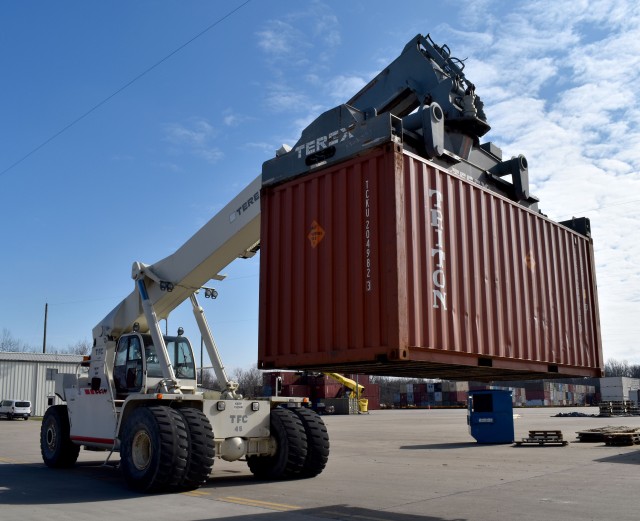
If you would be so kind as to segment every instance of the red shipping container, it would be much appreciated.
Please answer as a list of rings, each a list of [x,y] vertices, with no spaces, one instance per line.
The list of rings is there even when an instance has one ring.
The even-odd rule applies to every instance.
[[[369,411],[374,410],[379,410],[380,408],[380,398],[378,397],[368,397],[368,409]]]
[[[363,396],[368,398],[370,397],[374,397],[379,396],[380,392],[380,385],[378,384],[372,384],[370,383],[365,386]]]
[[[313,390],[315,398],[335,398],[341,391],[343,387],[339,384],[321,384],[315,386]]]
[[[310,386],[306,385],[297,385],[287,385],[283,386],[282,396],[291,397],[310,397],[311,393],[310,390]]]
[[[592,240],[402,149],[400,145],[389,143],[361,156],[274,187],[264,188],[261,198],[261,246],[259,368],[310,368],[340,372],[485,380],[573,375],[601,377],[603,364],[599,324]]]
[[[461,403],[466,403],[467,401],[468,393],[465,391],[457,391],[453,393],[452,394],[452,399],[451,397],[452,402]]]

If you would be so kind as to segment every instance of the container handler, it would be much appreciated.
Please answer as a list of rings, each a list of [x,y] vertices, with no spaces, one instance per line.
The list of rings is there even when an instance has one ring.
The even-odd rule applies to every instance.
[[[70,467],[75,463],[81,447],[90,450],[119,451],[122,474],[129,488],[142,492],[188,490],[201,486],[210,475],[215,457],[230,461],[245,460],[253,474],[262,479],[308,478],[321,474],[328,460],[329,442],[327,430],[321,418],[299,398],[243,399],[238,392],[238,384],[228,377],[197,295],[216,297],[216,290],[202,286],[211,279],[221,279],[220,271],[237,257],[250,258],[259,247],[260,181],[258,177],[174,254],[152,265],[134,262],[132,272],[136,289],[109,313],[93,330],[93,349],[85,364],[88,374],[57,374],[55,392],[67,404],[51,406],[45,413],[41,430],[41,450],[44,461],[49,467]],[[194,315],[218,380],[225,387],[219,396],[197,390],[197,374],[192,346],[180,328],[177,336],[164,336],[158,323],[187,298],[191,302]]]

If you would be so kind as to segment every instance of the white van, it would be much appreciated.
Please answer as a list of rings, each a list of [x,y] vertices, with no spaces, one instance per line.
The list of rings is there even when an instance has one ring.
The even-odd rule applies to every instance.
[[[15,418],[21,418],[28,419],[31,415],[31,402],[26,400],[2,400],[0,403],[0,417],[5,415],[7,419],[11,420]]]

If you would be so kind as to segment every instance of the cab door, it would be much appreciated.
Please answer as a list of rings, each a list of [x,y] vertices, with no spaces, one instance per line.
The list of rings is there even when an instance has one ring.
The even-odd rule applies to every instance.
[[[123,398],[130,393],[140,392],[142,387],[143,377],[142,344],[138,335],[130,335],[120,337],[116,353],[113,373],[116,392],[119,398]]]

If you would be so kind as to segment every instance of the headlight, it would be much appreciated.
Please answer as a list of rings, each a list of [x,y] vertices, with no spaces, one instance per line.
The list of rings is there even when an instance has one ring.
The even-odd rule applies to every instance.
[[[217,410],[220,411],[224,411],[226,407],[226,403],[223,401],[218,401],[216,405]]]
[[[260,403],[258,402],[252,402],[251,405],[251,410],[255,412],[255,411],[259,411],[260,407]]]

